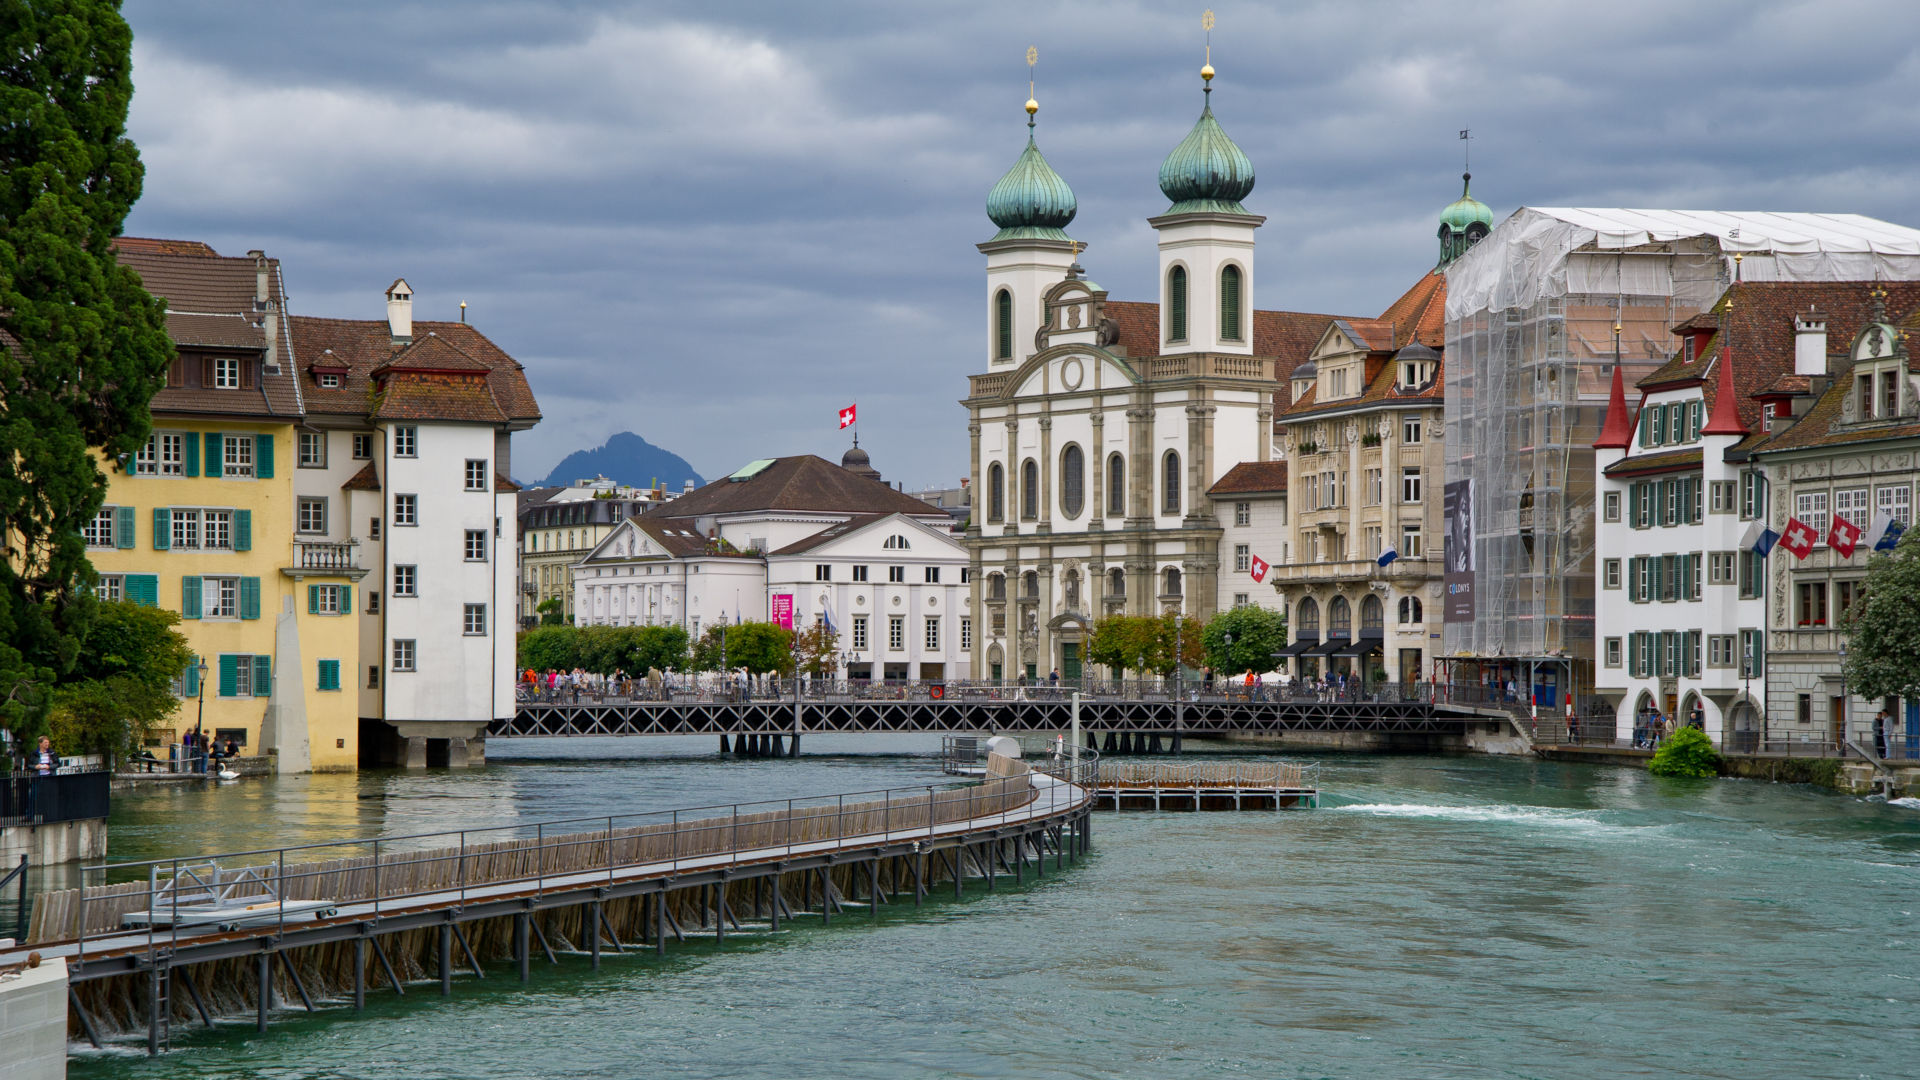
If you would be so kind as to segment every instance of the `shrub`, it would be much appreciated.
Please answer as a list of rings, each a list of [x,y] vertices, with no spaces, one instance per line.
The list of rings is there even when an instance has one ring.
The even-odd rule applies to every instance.
[[[1718,775],[1719,756],[1706,733],[1689,725],[1679,729],[1658,748],[1649,764],[1649,773],[1660,776],[1699,778],[1709,778]]]

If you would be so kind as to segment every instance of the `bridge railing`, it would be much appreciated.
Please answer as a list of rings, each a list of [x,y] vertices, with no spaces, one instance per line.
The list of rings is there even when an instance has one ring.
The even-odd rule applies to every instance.
[[[1432,684],[1421,682],[1316,682],[1296,679],[1246,685],[1243,677],[1164,679],[998,681],[980,680],[863,680],[768,677],[724,683],[710,677],[677,676],[657,683],[642,679],[598,680],[549,688],[521,683],[517,695],[521,707],[648,703],[727,704],[792,702],[972,701],[1011,702],[1066,700],[1077,690],[1085,700],[1170,701],[1183,697],[1188,702],[1362,703],[1377,702],[1430,702],[1435,698]]]
[[[622,871],[711,869],[820,851],[882,837],[898,841],[923,832],[932,840],[942,827],[961,823],[1004,824],[1021,815],[1040,793],[1032,777],[1024,772],[957,787],[924,785],[829,795],[309,844],[186,858],[108,862],[82,867],[82,888],[43,893],[36,900],[26,942],[40,944],[76,943],[82,962],[88,948],[157,949],[229,927],[284,926],[355,904],[361,917],[373,918],[417,904],[472,901],[479,894],[542,894],[612,882]],[[1096,766],[1089,758],[1076,768],[1069,762],[1028,762],[1029,767],[1080,789],[1056,807],[1066,813],[1086,802]],[[221,876],[240,882],[216,905],[196,904],[172,883],[207,878],[215,867]]]

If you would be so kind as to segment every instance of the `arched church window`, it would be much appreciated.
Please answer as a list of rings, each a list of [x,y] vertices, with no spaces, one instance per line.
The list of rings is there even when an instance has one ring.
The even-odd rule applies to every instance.
[[[1220,336],[1222,340],[1235,341],[1242,340],[1241,321],[1242,273],[1236,265],[1227,265],[1222,270],[1220,276]]]
[[[1180,457],[1178,451],[1168,450],[1164,458],[1163,465],[1163,514],[1179,514],[1181,509],[1181,478]]]
[[[1013,351],[1013,300],[1010,290],[1002,289],[995,294],[995,359],[1012,359]]]
[[[1038,599],[1040,595],[1039,584],[1039,579],[1036,571],[1026,571],[1023,576],[1023,598]]]
[[[1309,597],[1301,601],[1298,608],[1297,632],[1299,636],[1318,640],[1320,631],[1320,608],[1315,598]]]
[[[1083,452],[1077,444],[1069,444],[1062,453],[1061,464],[1061,503],[1063,514],[1067,519],[1077,518],[1084,508],[1085,470]]]
[[[1022,517],[1026,520],[1035,520],[1038,515],[1038,498],[1039,488],[1038,467],[1035,461],[1027,459],[1022,466],[1020,499]]]
[[[1167,341],[1180,342],[1188,339],[1188,282],[1186,269],[1182,266],[1175,266],[1169,271],[1167,287]]]
[[[1363,635],[1370,632],[1377,635],[1384,630],[1384,605],[1377,596],[1369,595],[1363,599],[1361,606],[1361,626]]]
[[[1107,469],[1106,511],[1108,515],[1117,517],[1125,515],[1125,477],[1126,468],[1124,456],[1114,452],[1109,459]]]
[[[1163,590],[1162,595],[1168,597],[1177,597],[1181,595],[1182,584],[1181,571],[1175,567],[1167,567],[1163,573]]]
[[[999,522],[1004,520],[1005,501],[1004,474],[1002,466],[996,462],[988,468],[988,521]]]
[[[1070,610],[1078,610],[1080,595],[1080,578],[1078,570],[1068,570],[1065,576],[1063,589],[1064,595],[1065,607]]]
[[[1112,598],[1121,598],[1125,596],[1125,575],[1122,568],[1115,567],[1108,571],[1108,596]]]
[[[1417,624],[1424,621],[1423,610],[1423,605],[1420,599],[1410,596],[1401,598],[1399,606],[1399,623],[1404,624]]]
[[[1004,601],[1006,597],[1006,583],[1004,575],[996,573],[990,576],[988,580],[988,599],[993,600]]]
[[[1329,637],[1340,638],[1351,638],[1351,606],[1344,596],[1336,596],[1330,602],[1327,608]]]

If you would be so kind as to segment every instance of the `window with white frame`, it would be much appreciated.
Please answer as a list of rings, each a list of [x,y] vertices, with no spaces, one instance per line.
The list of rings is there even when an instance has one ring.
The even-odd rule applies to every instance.
[[[183,476],[184,438],[180,432],[155,432],[135,455],[135,474],[148,476],[159,475]]]
[[[890,651],[900,651],[905,649],[905,626],[906,620],[904,616],[889,616],[889,633],[888,642]]]
[[[868,616],[858,615],[852,618],[851,625],[851,648],[856,651],[862,651],[868,649]]]
[[[1233,593],[1232,606],[1235,608],[1242,608],[1250,605],[1250,595],[1246,593]]]
[[[254,456],[255,439],[250,435],[227,435],[222,439],[223,447],[222,475],[228,477],[251,477],[255,475]]]
[[[485,491],[487,486],[488,464],[485,459],[466,459],[465,464],[465,490],[470,492],[477,491]]]
[[[241,382],[240,366],[241,362],[237,357],[215,357],[214,362],[214,389],[239,389]]]
[[[1250,571],[1250,545],[1240,544],[1234,546],[1234,572],[1244,573]]]
[[[410,672],[415,671],[416,655],[416,643],[414,639],[394,639],[392,643],[392,670],[399,672]]]
[[[233,548],[232,522],[233,512],[229,510],[215,510],[209,509],[201,512],[202,522],[202,545],[203,549],[222,550],[229,550]]]
[[[393,583],[391,592],[394,597],[417,597],[417,565],[407,564],[396,564],[394,568]]]
[[[930,653],[937,653],[941,650],[940,633],[940,618],[933,616],[927,616],[924,621],[924,649]]]
[[[970,651],[972,647],[972,618],[968,616],[961,616],[959,621],[960,645],[960,651],[965,652]]]
[[[1236,501],[1234,507],[1234,525],[1243,527],[1250,525],[1251,513],[1251,501]]]
[[[202,617],[209,619],[230,619],[238,617],[239,577],[201,577]]]
[[[1364,480],[1366,487],[1366,506],[1380,505],[1383,500],[1384,494],[1383,469],[1366,469],[1364,476]]]
[[[1620,521],[1621,505],[1621,493],[1617,491],[1606,491],[1604,495],[1603,503],[1604,513],[1604,520],[1608,522],[1616,522]]]
[[[1383,535],[1382,528],[1378,526],[1366,526],[1363,531],[1365,550],[1368,555],[1377,557],[1382,551]]]
[[[1714,585],[1723,585],[1732,584],[1735,578],[1735,569],[1736,561],[1734,552],[1709,552],[1707,556],[1708,566],[1708,583]]]
[[[1401,545],[1398,552],[1401,557],[1410,559],[1423,557],[1423,543],[1422,528],[1420,524],[1406,523],[1402,527]]]
[[[327,464],[327,438],[324,432],[300,431],[298,437],[298,466],[302,468],[325,468]]]
[[[1621,587],[1621,560],[1617,558],[1612,558],[1604,560],[1604,589],[1617,589]]]
[[[85,545],[90,548],[111,548],[115,546],[115,523],[117,508],[110,506],[101,508],[83,527],[82,531]]]
[[[463,635],[468,636],[484,636],[487,632],[487,625],[486,604],[464,604],[463,615]]]
[[[1605,666],[1612,667],[1621,667],[1622,640],[1618,637],[1610,637],[1605,639]]]
[[[1911,486],[1903,484],[1894,486],[1884,486],[1876,489],[1876,506],[1879,513],[1887,514],[1894,520],[1906,525],[1912,524]]]
[[[170,526],[170,547],[175,550],[190,550],[200,548],[200,514],[199,510],[174,507],[169,510]]]
[[[1735,637],[1731,635],[1709,635],[1707,641],[1707,664],[1711,667],[1733,667],[1735,662]]]
[[[393,525],[397,527],[410,527],[417,526],[417,494],[398,494],[394,494],[393,516]]]
[[[485,562],[487,557],[487,534],[482,530],[465,530],[464,537],[464,560],[470,562]]]
[[[1761,516],[1765,511],[1766,485],[1764,474],[1756,471],[1743,472],[1740,481],[1740,516],[1743,520]]]
[[[417,428],[413,426],[398,426],[393,429],[393,448],[394,456],[399,457],[412,458],[418,456],[418,441]]]
[[[95,589],[97,599],[105,601],[119,601],[125,598],[124,575],[114,574],[101,574],[97,579]]]
[[[1736,509],[1736,484],[1732,481],[1713,481],[1710,485],[1710,512],[1714,514],[1724,514],[1733,513]]]
[[[310,534],[324,534],[327,530],[327,498],[303,496],[298,499],[296,527],[298,532]]]
[[[1815,546],[1823,546],[1828,524],[1828,493],[1824,491],[1805,491],[1796,493],[1796,516],[1800,521],[1813,528],[1816,534]]]
[[[1871,524],[1869,506],[1870,489],[1864,487],[1836,489],[1833,493],[1833,508],[1835,514],[1853,524],[1864,532]],[[1825,522],[1817,523],[1809,522],[1824,531]]]
[[[346,613],[343,609],[343,587],[339,585],[315,585],[311,587],[311,606],[313,614],[324,615],[338,615]]]
[[[1422,501],[1422,494],[1423,488],[1421,470],[1415,466],[1402,469],[1402,502],[1417,503]]]
[[[1407,444],[1418,444],[1422,442],[1423,430],[1423,419],[1418,413],[1408,413],[1403,415],[1403,430],[1402,441]]]

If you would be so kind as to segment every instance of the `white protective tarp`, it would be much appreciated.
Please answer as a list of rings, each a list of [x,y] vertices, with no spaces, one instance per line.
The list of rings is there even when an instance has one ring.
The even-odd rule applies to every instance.
[[[1542,298],[1579,294],[1671,297],[1698,308],[1707,306],[1732,276],[1731,255],[1743,252],[1743,280],[1831,281],[1920,280],[1920,231],[1856,214],[1840,214],[1522,207],[1448,268],[1446,314],[1450,323],[1474,312],[1530,307]]]

